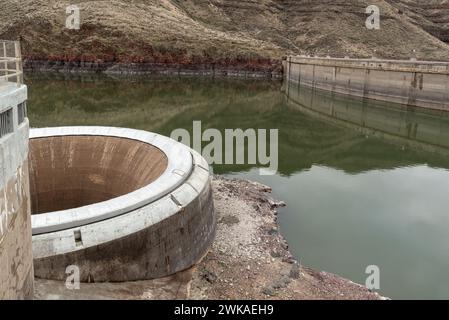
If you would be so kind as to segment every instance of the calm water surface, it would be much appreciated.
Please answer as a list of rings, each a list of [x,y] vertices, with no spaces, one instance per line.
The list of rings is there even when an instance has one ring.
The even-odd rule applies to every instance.
[[[29,118],[33,127],[72,125],[99,125],[127,127],[148,130],[168,135],[176,128],[192,129],[193,120],[201,120],[203,128],[243,128],[279,128],[279,173],[274,176],[260,176],[255,166],[214,165],[215,172],[234,177],[253,179],[272,186],[274,195],[286,202],[288,206],[281,210],[279,217],[282,232],[302,264],[335,273],[363,284],[367,276],[364,271],[368,265],[377,265],[380,269],[380,293],[396,299],[411,298],[438,299],[449,298],[449,153],[449,117],[439,112],[431,112],[331,95],[291,85],[282,87],[280,82],[201,78],[158,78],[134,80],[87,77],[73,78],[39,76],[27,79],[29,90]]]

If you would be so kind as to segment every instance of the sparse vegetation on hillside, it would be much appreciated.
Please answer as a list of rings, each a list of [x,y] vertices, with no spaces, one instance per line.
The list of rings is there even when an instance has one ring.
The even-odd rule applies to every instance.
[[[2,0],[0,14],[0,38],[22,40],[24,55],[29,58],[49,60],[97,60],[130,62],[195,63],[208,63],[230,59],[257,59],[261,58],[278,59],[290,53],[340,56],[398,58],[411,58],[415,49],[417,58],[449,60],[449,46],[438,38],[447,40],[445,17],[439,13],[448,11],[449,5],[447,0],[432,0],[427,7],[417,0],[192,0],[120,0],[98,1],[36,0]],[[66,6],[77,2],[81,10],[81,30],[69,30],[65,28]],[[366,7],[376,3],[381,9],[381,30],[369,30],[365,27]]]

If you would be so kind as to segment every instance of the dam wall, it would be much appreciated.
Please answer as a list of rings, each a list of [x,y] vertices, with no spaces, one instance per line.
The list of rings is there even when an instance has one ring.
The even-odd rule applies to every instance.
[[[31,230],[30,199],[28,165],[28,150],[29,126],[26,107],[27,93],[27,88],[23,83],[22,61],[19,42],[11,41],[0,41],[0,300],[11,299],[31,299],[33,295],[33,284],[34,280]]]
[[[286,80],[300,85],[346,95],[395,103],[410,106],[420,107],[437,110],[449,111],[449,62],[436,62],[404,60],[355,59],[341,58],[330,58],[291,56],[284,62]]]
[[[0,82],[0,199],[0,300],[9,299],[31,299],[33,294],[33,263],[31,233],[30,199],[29,190],[28,159],[28,145],[29,125],[26,116],[26,104],[27,90],[26,86],[8,82]]]

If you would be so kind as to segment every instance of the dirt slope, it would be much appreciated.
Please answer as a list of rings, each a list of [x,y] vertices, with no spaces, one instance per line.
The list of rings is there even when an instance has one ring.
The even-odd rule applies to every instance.
[[[34,59],[61,60],[94,60],[134,62],[144,61],[170,63],[201,63],[219,60],[270,58],[278,59],[289,53],[301,53],[340,56],[347,55],[361,57],[409,58],[415,49],[419,58],[449,60],[449,46],[437,38],[447,39],[444,16],[448,6],[446,0],[429,1],[433,6],[419,5],[424,1],[414,0],[206,0],[116,0],[98,1],[36,0],[0,0],[0,38],[23,40],[23,54]],[[65,29],[65,7],[71,3],[78,3],[81,10],[81,30]],[[381,30],[371,31],[365,28],[366,13],[365,8],[371,4],[377,4],[381,9]]]
[[[423,29],[444,42],[449,42],[449,0],[428,0],[424,1],[408,0],[388,0],[389,3],[398,9],[398,11],[410,17],[414,23],[423,28]]]

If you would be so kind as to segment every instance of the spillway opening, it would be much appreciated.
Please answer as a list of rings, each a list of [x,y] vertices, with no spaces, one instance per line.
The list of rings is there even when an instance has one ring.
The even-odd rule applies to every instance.
[[[106,136],[91,136],[59,136],[36,138],[30,139],[29,165],[30,173],[31,214],[38,214],[80,207],[112,199],[132,192],[150,184],[163,174],[167,167],[168,160],[165,154],[159,149],[149,144],[132,139]]]

